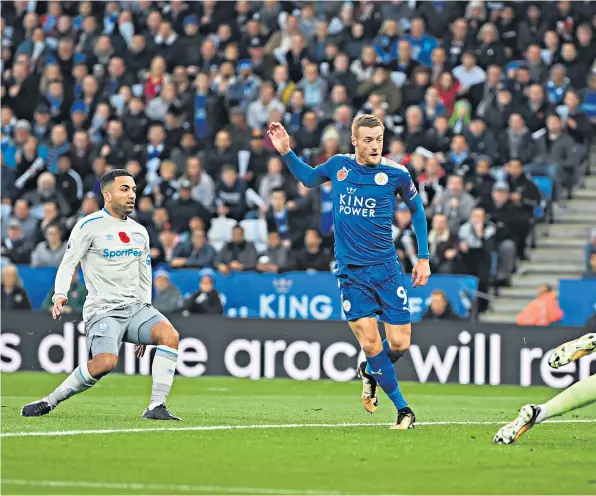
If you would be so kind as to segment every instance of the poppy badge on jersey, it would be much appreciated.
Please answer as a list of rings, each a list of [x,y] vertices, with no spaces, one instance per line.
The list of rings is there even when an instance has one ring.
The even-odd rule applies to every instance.
[[[337,172],[337,177],[338,181],[344,181],[347,177],[350,171],[350,170],[345,167],[341,167],[343,168]]]

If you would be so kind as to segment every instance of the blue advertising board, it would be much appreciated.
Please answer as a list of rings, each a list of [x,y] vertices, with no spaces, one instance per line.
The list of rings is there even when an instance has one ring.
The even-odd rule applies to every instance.
[[[226,276],[214,273],[215,286],[222,298],[226,315],[231,317],[250,318],[260,318],[334,320],[344,319],[337,280],[333,273],[322,273],[291,272],[282,274],[237,273]],[[477,279],[469,276],[433,275],[427,285],[421,288],[412,288],[410,277],[404,277],[413,322],[419,321],[427,307],[431,292],[437,288],[444,291],[455,312],[463,316],[468,315],[477,285]],[[34,308],[38,308],[45,297],[52,288],[56,271],[52,268],[33,268],[26,266],[19,266],[20,276],[32,302]],[[195,270],[173,270],[170,274],[171,282],[178,287],[184,296],[188,296],[196,291],[202,272]]]
[[[581,280],[560,280],[559,285],[559,304],[564,313],[562,324],[573,326],[583,326],[591,315],[596,312],[596,279],[583,279]]]

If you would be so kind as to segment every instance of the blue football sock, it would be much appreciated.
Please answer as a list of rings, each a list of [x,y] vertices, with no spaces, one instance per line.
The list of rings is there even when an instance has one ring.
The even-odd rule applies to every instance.
[[[368,369],[374,372],[372,374],[378,384],[391,400],[398,410],[409,405],[401,393],[397,379],[395,369],[389,358],[385,349],[380,353],[373,357],[367,357]]]
[[[386,354],[389,354],[391,351],[389,344],[386,338],[382,342],[383,348]],[[366,371],[369,374],[371,374],[371,370],[370,365],[367,360]]]

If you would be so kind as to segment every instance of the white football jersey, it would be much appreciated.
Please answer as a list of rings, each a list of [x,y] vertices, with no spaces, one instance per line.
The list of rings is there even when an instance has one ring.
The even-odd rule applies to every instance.
[[[66,296],[70,288],[72,276],[80,261],[88,293],[83,310],[83,318],[85,323],[95,314],[126,306],[139,301],[150,304],[152,293],[152,273],[149,238],[146,228],[130,218],[122,220],[113,216],[105,209],[89,215],[77,222],[71,233],[65,254],[56,274],[54,293],[54,302],[57,296]]]

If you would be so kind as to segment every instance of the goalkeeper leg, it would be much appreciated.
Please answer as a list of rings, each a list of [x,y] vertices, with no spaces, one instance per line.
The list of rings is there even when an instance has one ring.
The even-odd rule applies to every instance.
[[[495,436],[494,442],[498,444],[510,444],[516,441],[526,432],[536,424],[553,417],[559,416],[569,412],[586,406],[596,402],[596,374],[576,383],[556,396],[546,403],[541,405],[526,405],[520,409],[520,413],[514,421],[501,428]]]

